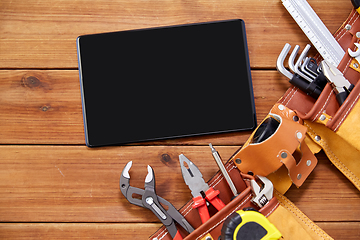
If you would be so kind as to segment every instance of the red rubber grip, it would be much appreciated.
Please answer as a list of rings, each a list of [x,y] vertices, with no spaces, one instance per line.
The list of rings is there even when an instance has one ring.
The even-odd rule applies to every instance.
[[[194,209],[197,208],[201,219],[202,221],[202,223],[204,223],[208,220],[210,219],[209,211],[208,210],[205,199],[200,196],[193,198],[194,204],[192,206]]]
[[[225,205],[218,197],[218,196],[220,192],[219,190],[215,190],[211,187],[204,193],[206,194],[206,198],[218,211],[222,209]]]
[[[183,240],[182,236],[180,234],[178,230],[174,238],[172,239],[175,240]]]

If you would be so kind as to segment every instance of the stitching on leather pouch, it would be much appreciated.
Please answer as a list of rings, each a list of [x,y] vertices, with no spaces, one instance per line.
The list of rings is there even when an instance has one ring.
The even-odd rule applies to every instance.
[[[315,233],[320,237],[323,239],[332,239],[331,237],[327,236],[327,238],[324,238],[323,234],[314,223],[307,219],[304,219],[300,216],[304,215],[299,209],[295,208],[293,209],[286,205],[282,205],[291,212],[307,226]],[[292,203],[290,202],[281,195],[279,193],[275,192],[281,199],[289,205],[292,206]],[[315,228],[314,230],[314,226],[316,226]],[[294,210],[295,209],[295,212]]]
[[[295,87],[294,85],[291,90],[287,96],[283,99],[282,104],[286,105],[285,106],[289,103],[290,99],[294,96],[295,93],[294,92],[296,88]]]
[[[280,103],[285,104],[283,103],[287,100],[286,99],[290,97],[290,96],[293,92],[295,88],[296,87],[292,86],[291,91],[284,97],[286,98],[281,99]]]
[[[342,71],[343,75],[347,69],[348,69],[350,64],[352,60],[352,58],[349,58],[349,60],[346,65],[344,69]],[[355,47],[354,46],[354,48],[355,48]]]
[[[358,99],[360,95],[360,92],[352,103],[351,105],[346,112],[341,120],[337,125],[334,130],[336,132],[345,119],[353,108]]]
[[[355,23],[359,18],[359,14],[355,14],[358,12],[355,11],[352,16],[351,18],[348,22],[348,24],[352,25],[351,26],[355,24]],[[348,68],[351,62],[352,58],[349,58],[349,60],[345,67],[342,71],[344,73]],[[338,38],[338,42],[342,37],[344,37],[347,31],[346,32],[344,28],[343,31],[344,29],[344,33]],[[356,16],[356,17],[352,23],[351,22],[355,16]],[[355,45],[352,47],[355,48]]]
[[[192,209],[191,205],[193,204],[191,203],[189,203],[187,207],[181,211],[181,214],[185,217]],[[220,181],[224,179],[225,178],[221,175],[220,175],[209,185],[212,186],[216,186]],[[165,227],[165,229],[158,234],[159,238],[158,239],[160,240],[164,238],[168,233]],[[232,161],[231,163],[227,166],[231,168],[227,170],[229,172],[235,169],[236,167]],[[165,234],[164,235],[160,237],[161,234]]]
[[[335,158],[335,159],[331,159],[333,160],[332,163],[336,165],[339,169],[347,173],[346,175],[355,185],[359,190],[360,188],[359,181],[360,179],[349,169],[344,164],[332,151],[328,145],[324,140],[320,140],[325,144],[321,144],[321,145],[324,149],[325,150]],[[304,121],[304,124],[313,132],[311,133],[308,131],[309,134],[312,135],[312,139],[316,134],[316,133],[313,128],[312,128],[307,124]],[[334,160],[336,159],[336,161]]]
[[[183,209],[182,209],[181,213],[184,217],[187,216],[192,209],[192,202],[189,202],[188,206]],[[224,178],[220,173],[217,178],[215,178],[213,182],[209,185],[211,186],[215,186],[219,184]],[[157,234],[159,240],[163,239],[168,233],[168,232],[165,227],[158,235]],[[229,162],[231,163],[226,167],[229,173],[230,172],[237,168],[233,162]],[[235,211],[245,203],[251,195],[250,196],[238,205],[233,212]],[[223,220],[218,223],[217,224],[216,226],[223,221],[225,220]],[[211,229],[207,231],[209,231],[213,229],[212,227]],[[276,207],[278,206],[277,204]]]
[[[163,231],[158,234],[158,238],[159,236],[160,238],[157,239],[160,240],[164,238],[168,233],[166,230],[166,227]],[[165,234],[162,236],[160,237],[161,233],[162,235],[165,231]]]
[[[334,91],[332,90],[328,96],[326,100],[323,105],[319,111],[313,118],[311,121],[315,121],[318,117],[324,110],[327,105],[327,102],[328,104],[330,98],[333,94]]]
[[[236,211],[243,205],[248,201],[248,199],[252,197],[250,194],[249,196],[240,203],[239,202],[239,206],[238,204],[237,207],[232,210],[234,211],[232,211],[227,215],[215,224],[212,227],[207,230],[201,235],[196,238],[196,240],[201,238],[209,232],[215,228],[221,223],[227,219],[228,217],[229,216]]]
[[[286,107],[295,95],[298,90],[298,88],[296,88],[296,89],[291,95],[291,96],[287,102],[288,103],[284,103],[284,104]],[[293,91],[295,88],[296,87],[293,87]]]
[[[339,122],[334,129],[334,132],[336,132],[345,119],[348,115],[351,110],[353,109],[354,105],[357,101],[359,97],[359,95],[358,95],[351,105],[347,110],[343,117]],[[351,23],[351,25],[355,24],[355,23],[359,18],[360,15],[355,13],[358,13],[356,12],[355,11],[349,22],[350,23],[355,16],[357,16],[356,17],[353,23]],[[351,62],[352,58],[350,58],[345,68],[342,72],[344,73],[348,68]],[[346,31],[345,32],[341,37],[343,37],[345,35]],[[355,44],[353,47],[353,51],[355,48]],[[331,121],[332,119],[328,120]]]
[[[277,203],[271,210],[271,212],[270,210],[266,216],[265,215],[266,218],[272,214],[275,210],[276,208],[277,210],[277,206],[278,207],[280,203],[278,201]]]
[[[356,22],[359,17],[359,16],[356,11],[354,11],[349,21],[348,20],[348,24],[352,25]],[[343,29],[337,33],[335,37],[338,41],[339,40],[345,35],[347,31],[344,29]],[[351,22],[355,16],[357,16],[353,23],[351,23]],[[341,32],[344,32],[340,37],[339,36]],[[340,38],[337,38],[338,37]]]

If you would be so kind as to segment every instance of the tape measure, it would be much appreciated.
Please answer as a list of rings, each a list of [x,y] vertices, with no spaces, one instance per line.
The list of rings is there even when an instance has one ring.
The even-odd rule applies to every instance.
[[[276,240],[281,238],[282,236],[275,226],[263,215],[257,211],[253,209],[244,209],[233,213],[225,220],[221,232],[220,240],[244,240],[242,239],[251,240]]]
[[[324,60],[328,60],[332,64],[337,67],[345,53],[345,52],[324,24],[311,7],[306,0],[282,0],[283,5],[294,19],[317,50]]]
[[[354,7],[357,11],[359,14],[360,12],[360,0],[351,0],[352,3]]]

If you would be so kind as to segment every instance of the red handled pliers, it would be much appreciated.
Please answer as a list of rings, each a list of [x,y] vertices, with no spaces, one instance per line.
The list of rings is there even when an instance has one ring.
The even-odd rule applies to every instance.
[[[183,177],[185,182],[188,186],[191,191],[193,198],[194,203],[192,207],[198,209],[200,217],[204,224],[210,217],[208,209],[206,204],[206,200],[212,204],[218,211],[222,209],[225,205],[218,197],[220,190],[215,190],[207,184],[204,180],[200,171],[197,166],[182,154],[179,155],[180,165]],[[187,167],[183,164],[186,163]]]
[[[155,191],[155,178],[153,169],[148,165],[148,173],[145,179],[145,189],[141,189],[130,186],[129,182],[130,178],[129,171],[132,165],[132,160],[124,167],[120,179],[120,187],[121,191],[128,201],[133,204],[146,208],[152,211],[159,219],[163,223],[174,240],[181,240],[183,239],[175,225],[175,221],[185,229],[189,233],[195,230],[180,213],[176,209],[171,203],[164,199],[158,196]],[[133,194],[137,194],[141,196],[141,199],[135,198],[134,199]],[[167,206],[168,210],[165,210],[161,204]]]

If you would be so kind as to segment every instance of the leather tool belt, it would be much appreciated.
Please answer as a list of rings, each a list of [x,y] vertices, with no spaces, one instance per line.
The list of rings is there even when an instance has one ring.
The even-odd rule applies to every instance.
[[[222,175],[218,173],[209,181],[209,185],[220,192],[219,196],[226,205],[223,209],[213,214],[211,218],[203,224],[196,209],[191,208],[193,201],[191,200],[180,209],[180,213],[184,216],[195,229],[191,234],[182,233],[186,240],[191,239],[217,239],[225,219],[233,212],[250,206],[260,211],[276,226],[283,236],[283,239],[332,239],[306,216],[283,195],[292,184],[300,186],[318,163],[314,154],[323,149],[331,162],[360,190],[360,126],[359,122],[360,118],[360,84],[357,84],[360,77],[360,63],[347,54],[347,49],[356,50],[354,43],[358,43],[359,39],[356,33],[360,31],[360,17],[354,8],[347,19],[334,35],[335,38],[346,52],[338,68],[351,83],[355,86],[343,104],[339,105],[332,87],[328,83],[318,98],[314,99],[295,87],[290,87],[274,106],[262,123],[253,133],[243,147],[234,154],[225,166],[240,193],[235,199],[231,200],[232,193]],[[273,182],[275,188],[274,197],[270,202],[260,209],[251,202],[252,194],[249,182],[252,177],[248,172],[255,174],[266,176]],[[172,238],[163,227],[148,239],[166,240]],[[263,127],[273,126],[274,130],[270,135],[265,137],[257,135],[257,130]]]
[[[234,212],[247,207],[251,207],[257,210],[268,218],[273,225],[279,230],[283,237],[282,239],[302,240],[311,239],[333,239],[328,235],[306,216],[287,198],[277,191],[274,192],[274,196],[262,209],[252,203],[253,194],[250,185],[250,181],[255,178],[250,175],[241,173],[233,162],[229,161],[225,166],[237,189],[240,193],[235,199],[231,200],[233,194],[223,176],[219,171],[214,177],[207,183],[216,190],[220,190],[219,198],[227,205],[218,212],[214,209],[213,213],[209,207],[211,218],[203,224],[201,220],[197,209],[192,208],[193,201],[191,200],[182,207],[179,211],[185,218],[195,229],[191,234],[187,235],[186,230],[180,231],[185,240],[195,239],[200,240],[208,240],[212,239],[217,240],[220,235],[225,220]],[[172,240],[164,225],[148,239],[155,240]],[[211,158],[209,161],[213,161]]]
[[[232,158],[242,172],[251,171],[255,173],[263,174],[273,181],[275,188],[284,194],[293,183],[299,187],[314,168],[317,162],[316,158],[312,155],[323,149],[331,162],[360,190],[360,106],[359,102],[360,94],[360,84],[357,84],[360,77],[360,63],[348,54],[348,49],[355,51],[356,47],[354,43],[359,43],[360,25],[360,14],[354,9],[344,23],[336,32],[334,36],[346,53],[337,68],[341,71],[346,79],[355,86],[341,106],[339,104],[332,86],[328,83],[322,91],[319,97],[315,99],[294,86],[287,90],[270,112],[268,117],[275,114],[281,119],[279,129],[263,143],[251,143],[254,133],[248,141]],[[294,163],[294,159],[291,155],[296,147],[300,153],[300,159]],[[294,135],[294,131],[303,132],[305,127],[306,137],[298,138]],[[317,54],[317,63],[321,60]],[[298,146],[295,146],[298,139]],[[286,159],[281,156],[285,156],[286,151]]]
[[[344,23],[336,32],[334,36],[346,53],[337,68],[343,73],[346,79],[355,86],[343,104],[339,106],[333,89],[328,83],[317,100],[307,95],[295,87],[289,88],[279,101],[279,103],[290,109],[292,109],[303,122],[304,126],[307,127],[307,136],[312,141],[306,141],[313,153],[318,153],[322,148],[331,162],[360,190],[360,106],[359,102],[360,94],[360,84],[358,84],[360,76],[360,64],[348,54],[348,49],[354,51],[357,49],[354,43],[358,43],[359,41],[360,23],[360,14],[354,9]]]

